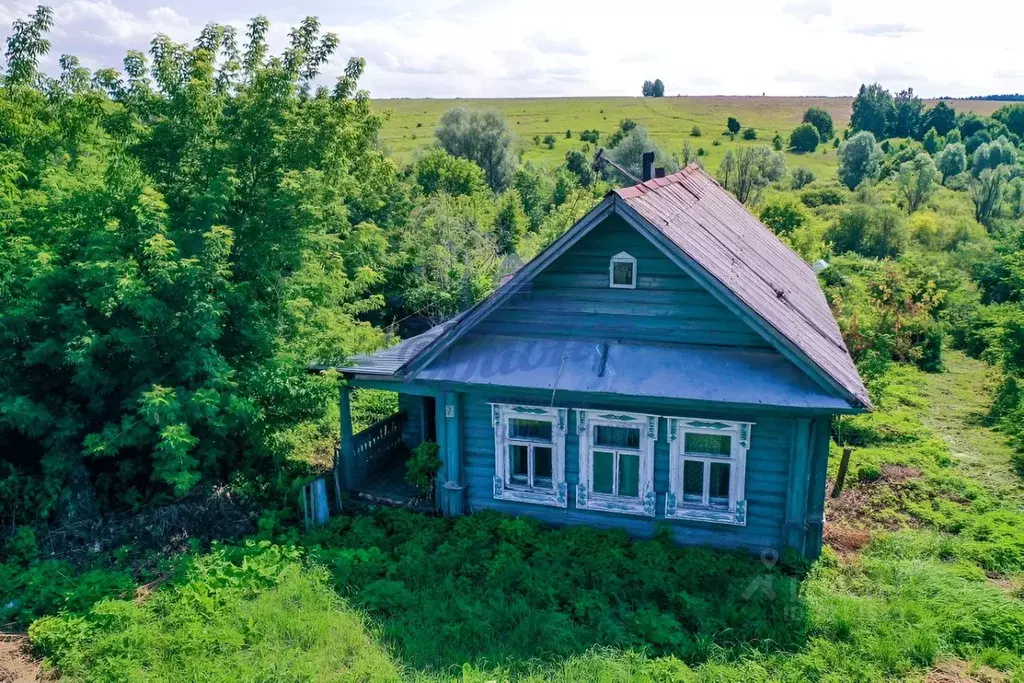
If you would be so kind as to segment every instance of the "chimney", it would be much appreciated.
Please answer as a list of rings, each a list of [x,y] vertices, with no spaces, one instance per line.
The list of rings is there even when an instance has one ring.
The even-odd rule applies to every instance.
[[[653,174],[653,166],[655,157],[655,153],[653,151],[649,152],[644,152],[642,158],[642,181],[645,182],[651,179]]]
[[[654,177],[657,178],[661,178],[665,177],[665,168],[663,167],[659,167],[654,169]]]

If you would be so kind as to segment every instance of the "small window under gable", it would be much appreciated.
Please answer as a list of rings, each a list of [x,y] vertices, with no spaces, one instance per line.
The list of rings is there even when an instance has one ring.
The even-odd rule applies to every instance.
[[[610,283],[610,287],[615,288],[622,288],[635,289],[637,277],[637,260],[628,253],[624,251],[617,254],[611,258],[609,269]]]

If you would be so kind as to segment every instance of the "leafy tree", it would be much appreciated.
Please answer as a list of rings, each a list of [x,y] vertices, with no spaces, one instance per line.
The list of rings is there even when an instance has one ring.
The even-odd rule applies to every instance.
[[[852,136],[840,146],[838,154],[839,159],[838,176],[841,182],[849,188],[854,189],[865,180],[872,181],[878,177],[883,154],[872,132],[864,130]]]
[[[727,130],[734,135],[740,132],[741,126],[740,122],[734,117],[730,116],[727,120]]]
[[[776,132],[772,139],[772,146],[775,151],[781,151],[784,147],[784,142],[780,134]]]
[[[924,102],[916,95],[911,87],[896,94],[893,101],[893,117],[889,135],[896,137],[912,137],[917,138],[920,134],[924,108]]]
[[[527,220],[519,193],[516,189],[512,188],[505,192],[498,200],[494,229],[496,242],[499,254],[513,254],[526,231]]]
[[[496,192],[503,191],[510,183],[517,164],[515,148],[515,137],[501,114],[493,110],[484,111],[472,110],[459,106],[444,112],[435,133],[440,146],[451,155],[471,160],[483,169],[487,184]]]
[[[782,153],[773,151],[769,146],[761,145],[727,152],[719,168],[718,178],[725,189],[730,190],[743,204],[757,202],[766,188],[772,183],[782,178],[786,173],[785,159]]]
[[[654,143],[645,127],[636,124],[625,137],[622,142],[611,151],[608,156],[613,161],[624,168],[637,178],[642,177],[642,157],[644,152],[655,151],[655,165],[664,166],[669,174],[677,169],[677,163],[670,157],[666,157],[660,148]],[[620,183],[630,185],[635,182],[631,179],[625,177],[613,168],[609,168],[609,174]]]
[[[826,233],[826,237],[833,245],[836,253],[855,252],[873,258],[883,259],[896,257],[905,250],[909,242],[909,231],[903,216],[896,208],[889,204],[875,205],[857,203],[843,212],[838,220]]]
[[[654,86],[653,82],[649,80],[645,80],[642,85],[642,97],[649,97],[653,96]]]
[[[852,104],[852,113],[850,123],[851,129],[856,132],[871,132],[875,138],[884,138],[895,116],[895,106],[891,94],[880,85],[876,83],[869,86],[862,84]]]
[[[1024,138],[1024,104],[1017,103],[1015,104],[1005,105],[992,114],[992,118],[1004,124],[1009,131],[1021,138]]]
[[[430,148],[419,154],[414,164],[413,171],[416,182],[426,196],[443,192],[453,195],[471,195],[484,189],[486,185],[482,169],[470,160],[452,156],[440,148]]]
[[[945,137],[946,144],[957,143],[963,142],[962,141],[961,131],[957,128],[953,128]]]
[[[771,203],[764,206],[759,214],[760,220],[778,235],[789,235],[806,223],[806,216],[801,208],[796,204],[790,201],[777,203]]]
[[[995,141],[983,144],[975,150],[972,158],[971,171],[976,176],[986,169],[994,169],[1002,165],[1012,165],[1016,163],[1017,157],[1017,148],[1004,137]]]
[[[956,116],[956,129],[960,132],[963,139],[967,138],[981,130],[986,129],[986,123],[985,118],[974,112],[967,111]]]
[[[549,134],[544,136],[543,142],[549,149],[553,149],[556,143],[556,139],[554,135]]]
[[[793,190],[799,190],[815,181],[815,174],[809,169],[802,167],[797,167],[792,171],[791,178],[791,186]]]
[[[749,127],[745,129],[744,128],[742,136],[744,140],[753,140],[757,139],[757,133],[755,129],[751,127]]]
[[[594,129],[592,130],[584,130],[580,132],[579,137],[581,141],[586,142],[593,144],[597,144],[599,140],[600,134],[598,130]]]
[[[944,102],[940,101],[925,113],[921,121],[920,130],[924,132],[934,127],[940,136],[945,136],[956,127],[956,114],[955,109],[951,107]]]
[[[897,186],[900,193],[906,201],[909,212],[914,212],[924,204],[932,195],[940,183],[942,177],[930,155],[922,151],[912,160],[902,164],[897,179]]]
[[[969,155],[973,155],[978,148],[982,145],[993,141],[992,135],[988,130],[983,128],[969,135],[964,142],[966,147],[966,150]]]
[[[682,166],[684,167],[696,161],[699,155],[697,149],[696,151],[688,140],[684,140],[680,161]]]
[[[789,144],[790,148],[797,152],[806,153],[815,151],[820,141],[818,129],[813,125],[809,123],[805,123],[796,127],[791,134]]]
[[[618,129],[612,134],[608,140],[608,149],[614,149],[637,125],[635,120],[627,118],[620,121]]]
[[[702,131],[700,127],[695,124],[691,129],[690,133],[691,137],[702,137]]]
[[[660,79],[656,79],[653,84],[652,89],[652,96],[657,97],[664,97],[665,88],[664,84]]]
[[[998,217],[1004,191],[1008,178],[1008,174],[1005,167],[986,167],[978,173],[972,171],[968,186],[969,192],[975,207],[975,219],[980,223],[990,227],[994,218]]]
[[[952,143],[947,145],[935,156],[936,166],[943,177],[943,182],[952,177],[964,172],[967,168],[967,158],[965,146],[961,143]]]
[[[544,217],[553,189],[551,179],[531,162],[527,162],[518,168],[514,177],[513,186],[519,194],[523,210],[527,217],[530,230],[538,230]]]
[[[574,177],[579,185],[583,187],[588,187],[593,183],[594,177],[594,173],[591,165],[586,155],[582,152],[578,150],[572,150],[566,153],[564,165],[566,171]]]
[[[810,107],[805,112],[801,122],[813,125],[817,131],[821,141],[826,141],[833,136],[833,121],[831,115],[824,109],[820,107]]]
[[[926,152],[933,155],[937,153],[941,148],[943,144],[943,139],[938,135],[937,131],[934,127],[929,129],[923,137],[922,142],[923,147]]]
[[[187,493],[201,483],[225,482],[233,475],[263,476],[268,483],[288,483],[284,459],[296,454],[298,426],[320,424],[333,431],[327,412],[337,392],[333,381],[307,374],[304,364],[315,357],[331,362],[380,343],[380,334],[356,318],[380,308],[385,275],[393,265],[385,232],[408,207],[392,165],[375,146],[382,121],[357,86],[365,63],[352,58],[332,89],[310,87],[339,42],[310,17],[293,31],[282,55],[267,57],[267,20],[259,16],[249,24],[249,43],[239,51],[232,28],[209,24],[193,46],[175,44],[163,34],[154,38],[150,63],[138,52],[125,57],[125,75],[110,69],[92,76],[72,58],[63,58],[60,78],[38,75],[35,64],[45,52],[49,13],[41,9],[8,40],[8,71],[0,90],[0,108],[5,114],[0,152],[0,447],[22,473],[35,479],[33,513],[44,516],[59,505],[67,513],[122,507]]]

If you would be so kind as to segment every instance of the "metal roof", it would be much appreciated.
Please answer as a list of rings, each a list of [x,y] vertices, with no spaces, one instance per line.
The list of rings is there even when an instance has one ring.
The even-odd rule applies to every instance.
[[[361,374],[392,376],[411,360],[437,340],[443,333],[454,325],[462,318],[461,313],[440,324],[416,336],[403,340],[395,346],[372,353],[353,356],[347,364],[336,369],[343,372],[357,372]],[[324,367],[315,365],[313,369],[327,369]]]
[[[829,392],[776,351],[693,345],[605,344],[582,341],[472,334],[465,337],[416,374],[417,379],[464,384],[541,389],[553,391],[606,393],[640,397],[719,402],[748,405],[839,411],[849,410],[849,405],[841,398]]]
[[[747,211],[744,206],[694,163],[677,173],[613,191],[619,197],[709,274],[716,279],[865,407],[870,407],[870,400],[812,268]]]

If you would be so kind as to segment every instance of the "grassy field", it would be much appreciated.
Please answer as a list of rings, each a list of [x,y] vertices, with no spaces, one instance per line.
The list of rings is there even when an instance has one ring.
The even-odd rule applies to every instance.
[[[849,122],[852,98],[798,97],[718,97],[613,98],[551,98],[466,100],[417,99],[373,100],[374,107],[393,112],[382,133],[386,144],[397,158],[408,161],[418,148],[433,141],[433,132],[442,113],[455,106],[497,109],[505,116],[519,137],[524,159],[547,166],[558,166],[568,150],[584,147],[578,136],[580,130],[598,129],[603,140],[616,129],[620,120],[630,117],[648,128],[656,142],[669,152],[679,153],[687,139],[695,149],[702,147],[706,150],[705,167],[715,169],[726,150],[742,145],[770,143],[777,131],[786,141],[808,107],[819,106],[830,112],[837,130],[842,130]],[[829,143],[812,154],[787,154],[789,167],[806,166],[822,177],[833,176],[836,160],[834,148]],[[735,116],[744,128],[754,127],[759,140],[747,141],[738,136],[732,141],[722,135],[728,116]],[[971,110],[987,115],[1005,103],[985,101],[960,101],[951,103],[959,110]],[[533,137],[550,135],[557,139],[553,149],[534,143]],[[701,127],[702,137],[690,137],[693,126]],[[564,137],[567,130],[572,132],[572,138]]]

